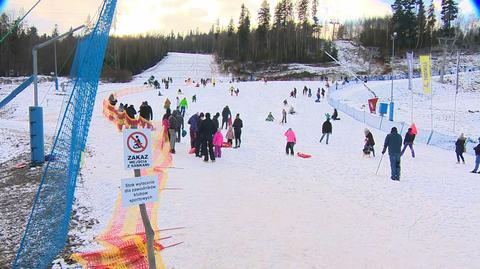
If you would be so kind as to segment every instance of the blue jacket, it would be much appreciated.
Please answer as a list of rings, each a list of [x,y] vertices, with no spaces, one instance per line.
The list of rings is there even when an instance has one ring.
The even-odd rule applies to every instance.
[[[387,135],[385,140],[384,145],[383,153],[385,152],[388,147],[389,156],[390,155],[401,154],[402,141],[402,137],[396,131],[392,131],[391,133]]]
[[[198,132],[199,130],[199,116],[196,114],[195,114],[189,118],[188,123],[190,125],[190,129],[195,132]]]

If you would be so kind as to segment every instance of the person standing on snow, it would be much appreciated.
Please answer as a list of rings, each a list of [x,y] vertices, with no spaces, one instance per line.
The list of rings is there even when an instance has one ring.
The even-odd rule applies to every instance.
[[[231,124],[229,124],[228,130],[226,134],[227,143],[231,145],[233,144],[234,134],[233,129]]]
[[[132,119],[135,119],[137,113],[133,105],[129,105],[131,106],[127,106],[129,107],[125,109],[127,116]]]
[[[171,103],[171,101],[167,98],[164,103],[164,109],[170,109]]]
[[[198,127],[199,123],[199,114],[198,112],[196,113],[190,117],[187,123],[190,125],[189,132],[190,130],[190,135],[191,143],[190,141],[191,148],[195,148],[196,143],[195,142],[198,136],[198,131],[199,131]]]
[[[375,152],[374,148],[375,142],[372,133],[366,127],[364,131],[365,135],[365,143],[364,150],[366,150],[373,153],[373,157],[375,157]]]
[[[213,138],[213,143],[215,150],[215,157],[217,158],[221,158],[221,150],[223,143],[223,136],[221,132],[221,129],[218,129]]]
[[[142,118],[148,121],[153,120],[153,112],[151,106],[149,106],[147,101],[144,101],[140,107],[139,113]]]
[[[177,129],[180,125],[177,119],[178,110],[174,110],[172,114],[168,119],[168,131],[170,140],[170,144],[171,152],[173,154],[177,153],[175,151],[175,143],[177,139],[176,137]]]
[[[294,155],[294,146],[296,142],[296,136],[292,129],[290,127],[285,133],[284,135],[287,137],[286,152],[287,156],[288,155],[290,151],[291,156],[292,155]]]
[[[241,115],[237,114],[235,119],[233,123],[234,132],[235,134],[235,147],[233,148],[239,148],[241,144],[241,135],[243,126],[243,122],[240,118],[240,116]]]
[[[464,159],[463,154],[465,151],[465,145],[466,139],[463,133],[462,133],[457,140],[455,144],[455,149],[457,160],[457,164],[460,164],[460,159],[462,160],[463,164],[465,164],[465,160]]]
[[[412,158],[415,158],[415,153],[413,147],[413,143],[415,139],[415,135],[413,132],[412,128],[409,128],[407,133],[405,135],[404,142],[404,146],[401,152],[402,157],[407,147],[409,147],[411,151],[412,155]]]
[[[208,163],[209,157],[209,155],[213,163],[215,161],[215,157],[213,147],[213,136],[215,132],[214,126],[213,122],[210,117],[210,113],[206,113],[205,116],[205,120],[201,123],[200,128],[200,132],[202,139],[202,154],[204,157],[204,161]]]
[[[326,143],[328,146],[329,139],[329,137],[332,133],[332,125],[330,121],[330,117],[327,117],[326,121],[323,123],[322,128],[322,136],[319,142],[320,142],[320,144],[326,135]]]
[[[214,116],[212,120],[214,124],[215,131],[219,129],[219,121],[220,113],[217,112]]]
[[[187,108],[188,110],[188,102],[185,96],[180,102],[179,107],[180,105],[180,113],[184,118],[185,114]]]
[[[283,108],[282,113],[282,122],[281,122],[282,124],[287,123],[287,112],[285,108]]]
[[[224,123],[225,125],[225,129],[229,128],[228,127],[228,126],[229,119],[231,119],[231,112],[228,106],[225,106],[222,111],[222,124],[221,128],[223,129]]]
[[[184,119],[180,112],[177,109],[175,114],[174,112],[178,125],[176,130],[177,134],[176,142],[179,143],[181,142],[181,134],[184,129]]]
[[[398,131],[396,127],[391,128],[391,133],[386,136],[382,153],[384,155],[388,147],[390,160],[391,172],[391,179],[396,181],[400,181],[401,160],[401,156],[402,138]]]
[[[478,170],[480,166],[480,136],[478,139],[479,144],[474,148],[474,149],[476,157],[475,166],[474,170],[470,171],[473,173],[477,173],[478,172],[480,173],[480,171],[479,171]]]

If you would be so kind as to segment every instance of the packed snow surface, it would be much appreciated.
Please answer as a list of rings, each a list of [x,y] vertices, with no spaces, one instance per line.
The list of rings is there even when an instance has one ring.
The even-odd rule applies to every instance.
[[[77,251],[90,251],[100,249],[93,239],[104,230],[112,214],[122,178],[132,177],[132,173],[123,169],[122,135],[102,115],[102,100],[112,92],[127,88],[144,87],[143,82],[153,74],[157,79],[170,76],[175,80],[170,90],[161,89],[163,96],[159,96],[156,89],[119,98],[119,102],[134,104],[136,108],[146,99],[154,110],[154,119],[161,119],[164,112],[163,103],[167,96],[174,105],[179,87],[190,101],[193,94],[197,95],[198,102],[189,104],[186,118],[199,111],[215,114],[228,104],[234,115],[239,112],[244,124],[241,149],[223,149],[222,156],[214,163],[205,163],[200,159],[188,154],[189,146],[188,136],[178,145],[166,187],[172,189],[163,191],[160,199],[159,228],[185,226],[185,229],[169,232],[177,240],[185,243],[162,251],[162,256],[167,268],[465,268],[474,268],[480,264],[480,234],[477,229],[480,224],[480,175],[467,173],[473,166],[473,157],[466,156],[467,165],[456,165],[455,153],[421,144],[415,145],[417,157],[413,160],[408,151],[402,159],[402,174],[400,182],[390,181],[388,155],[383,158],[378,175],[374,175],[380,159],[385,133],[372,129],[376,142],[377,158],[363,157],[364,125],[340,113],[341,120],[333,122],[333,132],[328,145],[319,143],[324,115],[333,111],[324,98],[320,104],[300,93],[304,86],[310,87],[315,95],[317,88],[324,87],[323,82],[270,82],[218,83],[216,87],[211,86],[196,88],[184,84],[186,78],[215,77],[220,80],[212,57],[186,54],[171,54],[160,63],[139,76],[129,84],[106,84],[100,86],[87,146],[88,153],[82,172],[82,183],[77,185],[76,204],[90,209],[89,216],[100,222],[91,229],[69,231],[85,241]],[[285,155],[286,140],[283,133],[291,127],[298,136],[294,151],[311,154],[313,158],[307,159]],[[279,125],[284,98],[299,114],[288,117],[288,124]],[[230,86],[239,87],[239,96],[230,96]],[[275,122],[266,122],[265,118],[270,111],[276,117]],[[298,91],[297,98],[289,98],[289,93],[295,86]],[[410,106],[407,101],[397,106]]]

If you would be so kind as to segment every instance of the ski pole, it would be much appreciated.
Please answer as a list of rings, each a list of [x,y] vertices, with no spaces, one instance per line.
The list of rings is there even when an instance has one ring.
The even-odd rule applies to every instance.
[[[378,175],[378,172],[382,162],[384,155],[385,154],[382,154],[379,164],[376,171],[375,175]]]

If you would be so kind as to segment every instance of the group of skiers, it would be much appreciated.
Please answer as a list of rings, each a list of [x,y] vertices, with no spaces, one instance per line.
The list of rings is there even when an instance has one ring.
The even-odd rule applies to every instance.
[[[195,152],[196,157],[203,157],[205,162],[212,161],[213,163],[216,159],[221,157],[221,147],[230,147],[233,145],[233,141],[235,138],[235,144],[234,148],[239,148],[241,145],[241,138],[243,123],[238,113],[235,118],[232,124],[232,113],[227,105],[222,111],[222,124],[219,123],[220,113],[217,112],[211,119],[211,113],[196,113],[189,118],[188,123],[190,126],[190,139],[191,153]],[[227,129],[226,136],[227,142],[224,144],[224,137],[222,133],[223,126]]]

